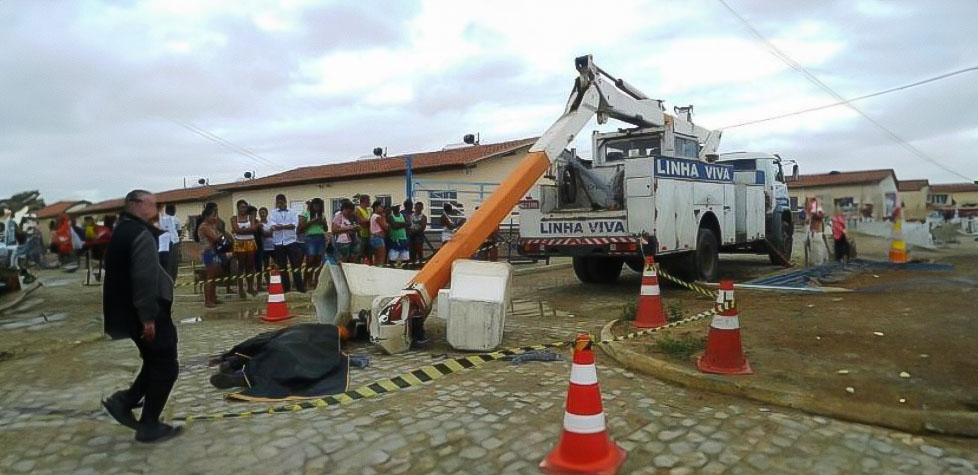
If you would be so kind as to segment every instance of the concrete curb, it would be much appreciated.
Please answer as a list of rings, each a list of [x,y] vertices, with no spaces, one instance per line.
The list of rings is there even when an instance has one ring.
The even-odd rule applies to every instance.
[[[561,270],[571,268],[573,264],[569,262],[567,263],[559,263],[550,265],[536,266],[520,269],[515,269],[512,275],[517,276],[527,275],[554,270]]]
[[[610,342],[614,337],[610,329],[618,320],[611,320],[601,330],[602,349],[613,359],[625,368],[646,374],[687,387],[746,398],[769,404],[787,407],[844,420],[887,427],[913,433],[930,433],[955,436],[978,437],[978,413],[959,411],[929,411],[883,406],[877,404],[863,403],[840,398],[816,398],[809,394],[763,384],[747,376],[725,376],[700,373],[696,370],[637,353],[625,348],[622,342]]]

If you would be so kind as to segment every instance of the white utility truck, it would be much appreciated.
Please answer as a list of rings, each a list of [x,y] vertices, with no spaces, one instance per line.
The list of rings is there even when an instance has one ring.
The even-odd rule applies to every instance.
[[[783,167],[791,163],[775,154],[740,152],[716,155],[720,134],[692,124],[692,106],[675,109],[676,116],[661,114],[663,120],[655,125],[602,133],[595,131],[592,136],[593,161],[586,161],[574,156],[556,161],[555,185],[542,185],[520,203],[520,254],[530,257],[572,256],[576,277],[587,283],[609,283],[618,279],[624,264],[639,272],[643,265],[643,255],[652,255],[669,271],[688,280],[716,281],[719,269],[718,252],[767,253],[773,263],[786,265],[791,253],[793,224]],[[799,173],[794,164],[792,174]]]

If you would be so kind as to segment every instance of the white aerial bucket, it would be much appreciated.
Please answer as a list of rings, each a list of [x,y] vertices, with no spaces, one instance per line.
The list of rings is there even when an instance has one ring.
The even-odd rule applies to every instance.
[[[453,263],[451,285],[446,297],[439,295],[439,306],[447,304],[447,308],[439,310],[439,316],[447,315],[446,329],[448,342],[453,348],[461,350],[488,351],[497,347],[502,343],[506,312],[506,304],[509,299],[512,266],[504,262],[486,262],[470,260],[458,260]]]
[[[337,325],[345,325],[354,316],[365,310],[370,314],[368,321],[372,341],[380,346],[383,351],[390,353],[399,352],[408,349],[399,342],[391,346],[395,338],[388,334],[394,332],[401,336],[406,333],[406,325],[397,325],[398,329],[379,328],[375,318],[374,302],[379,297],[391,298],[398,295],[416,275],[416,271],[376,267],[361,264],[341,263],[326,263],[320,273],[318,286],[311,296],[312,301],[316,308],[317,317],[320,322]]]

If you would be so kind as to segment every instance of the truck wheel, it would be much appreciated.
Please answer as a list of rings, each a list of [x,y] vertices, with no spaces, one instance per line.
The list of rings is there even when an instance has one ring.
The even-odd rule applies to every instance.
[[[777,243],[783,256],[790,261],[793,245],[793,229],[792,224],[788,221],[782,221],[780,240]],[[772,264],[781,265],[781,260],[773,254],[769,254],[769,258]]]
[[[644,260],[640,259],[630,259],[625,261],[626,265],[633,271],[639,273],[644,273],[645,264]]]
[[[592,276],[590,269],[589,262],[592,258],[580,256],[576,256],[572,258],[574,272],[577,278],[583,283],[591,283],[595,282]]]
[[[716,282],[719,274],[719,248],[717,238],[713,231],[707,228],[700,228],[698,231],[696,248],[695,252],[691,253],[692,263],[691,269],[694,271],[694,278],[708,282]]]
[[[593,257],[588,259],[588,269],[593,282],[603,284],[610,284],[616,282],[622,271],[623,261],[619,258],[605,258]]]

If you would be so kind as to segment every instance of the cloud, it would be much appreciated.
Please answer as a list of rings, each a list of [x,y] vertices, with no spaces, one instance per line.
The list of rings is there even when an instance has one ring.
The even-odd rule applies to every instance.
[[[484,142],[539,135],[561,114],[574,77],[573,58],[591,53],[601,67],[671,105],[695,104],[697,124],[716,128],[835,101],[769,52],[719,2],[674,3],[623,1],[599,8],[592,2],[462,2],[442,0],[368,2],[293,0],[287,2],[166,0],[111,2],[85,0],[77,2],[0,2],[0,167],[0,190],[41,189],[50,201],[69,196],[97,200],[119,196],[134,186],[163,190],[180,186],[184,176],[206,176],[213,182],[236,179],[244,169],[266,174],[297,166],[351,159],[384,145],[394,153],[438,149],[470,132],[480,132]],[[975,64],[978,36],[972,27],[978,4],[963,0],[943,2],[939,8],[924,4],[865,1],[794,2],[728,0],[733,7],[776,45],[841,94],[849,98]],[[895,167],[899,174],[941,181],[960,180],[901,149],[853,111],[841,107],[726,131],[721,148],[774,151],[802,159],[803,171]],[[978,140],[978,80],[971,74],[857,103],[864,111],[930,155],[964,173],[974,175]],[[184,129],[173,120],[189,122],[258,153],[280,166],[261,164]],[[591,134],[585,129],[574,144],[587,156]]]

